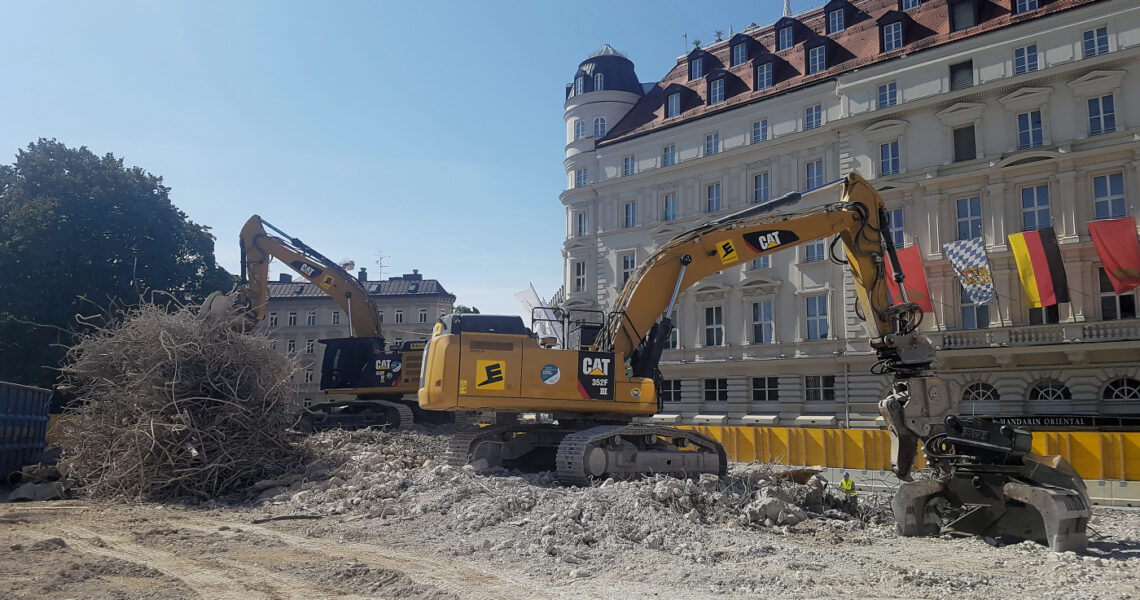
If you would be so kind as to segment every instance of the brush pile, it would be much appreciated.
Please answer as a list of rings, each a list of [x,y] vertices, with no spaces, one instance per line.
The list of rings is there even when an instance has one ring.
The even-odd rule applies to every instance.
[[[146,304],[125,313],[118,321],[87,336],[70,349],[64,375],[77,400],[74,414],[66,421],[63,464],[69,477],[81,483],[89,494],[144,500],[207,499],[247,488],[256,481],[279,475],[297,464],[298,456],[286,433],[291,421],[286,400],[294,390],[295,364],[270,347],[269,339],[244,332],[228,318],[201,318],[195,309],[182,308],[170,313],[156,305]]]

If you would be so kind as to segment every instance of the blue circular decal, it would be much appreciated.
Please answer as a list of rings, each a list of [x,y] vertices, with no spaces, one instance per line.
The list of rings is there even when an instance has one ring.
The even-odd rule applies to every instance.
[[[556,365],[548,364],[542,368],[540,375],[543,382],[551,385],[556,384],[560,378],[560,371]]]

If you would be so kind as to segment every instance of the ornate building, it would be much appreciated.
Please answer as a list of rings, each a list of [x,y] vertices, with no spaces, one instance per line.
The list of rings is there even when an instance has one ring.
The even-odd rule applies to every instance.
[[[744,30],[729,39],[690,51],[657,83],[641,84],[630,60],[607,45],[582,62],[565,92],[567,189],[560,195],[567,216],[564,285],[558,299],[565,308],[608,309],[635,266],[662,243],[702,222],[795,190],[810,190],[855,171],[873,180],[887,203],[895,244],[920,247],[934,310],[921,326],[939,348],[940,374],[960,385],[964,413],[1035,418],[1047,426],[1062,415],[1110,426],[1140,415],[1140,331],[1134,291],[1118,296],[1108,284],[1086,224],[1093,219],[1134,216],[1140,188],[1140,109],[1126,99],[1140,97],[1140,6],[1133,0],[832,0],[822,8]],[[678,301],[674,347],[663,356],[665,410],[656,420],[692,424],[876,427],[886,378],[869,373],[874,359],[855,311],[850,276],[828,259],[826,243],[817,242],[726,270],[685,291]],[[1007,235],[1048,226],[1055,228],[1073,301],[1041,309],[1027,309]],[[944,244],[971,237],[983,239],[999,297],[985,304],[970,303],[944,253]],[[809,203],[836,201],[817,193]]]

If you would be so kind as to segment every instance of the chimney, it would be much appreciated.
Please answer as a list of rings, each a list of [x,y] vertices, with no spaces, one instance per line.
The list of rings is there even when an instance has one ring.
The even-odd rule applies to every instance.
[[[358,280],[361,282],[368,282],[367,275],[367,269],[362,267],[359,271],[358,276]]]
[[[279,282],[284,283],[292,283],[292,274],[282,273],[279,276]]]
[[[423,279],[421,273],[420,275],[418,269],[413,269],[413,273],[409,274],[404,274],[400,279],[408,281],[420,281]]]

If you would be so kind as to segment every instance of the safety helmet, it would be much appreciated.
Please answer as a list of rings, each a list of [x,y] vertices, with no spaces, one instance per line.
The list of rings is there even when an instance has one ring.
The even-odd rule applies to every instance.
[[[849,478],[849,472],[844,472],[843,475],[844,478]]]

